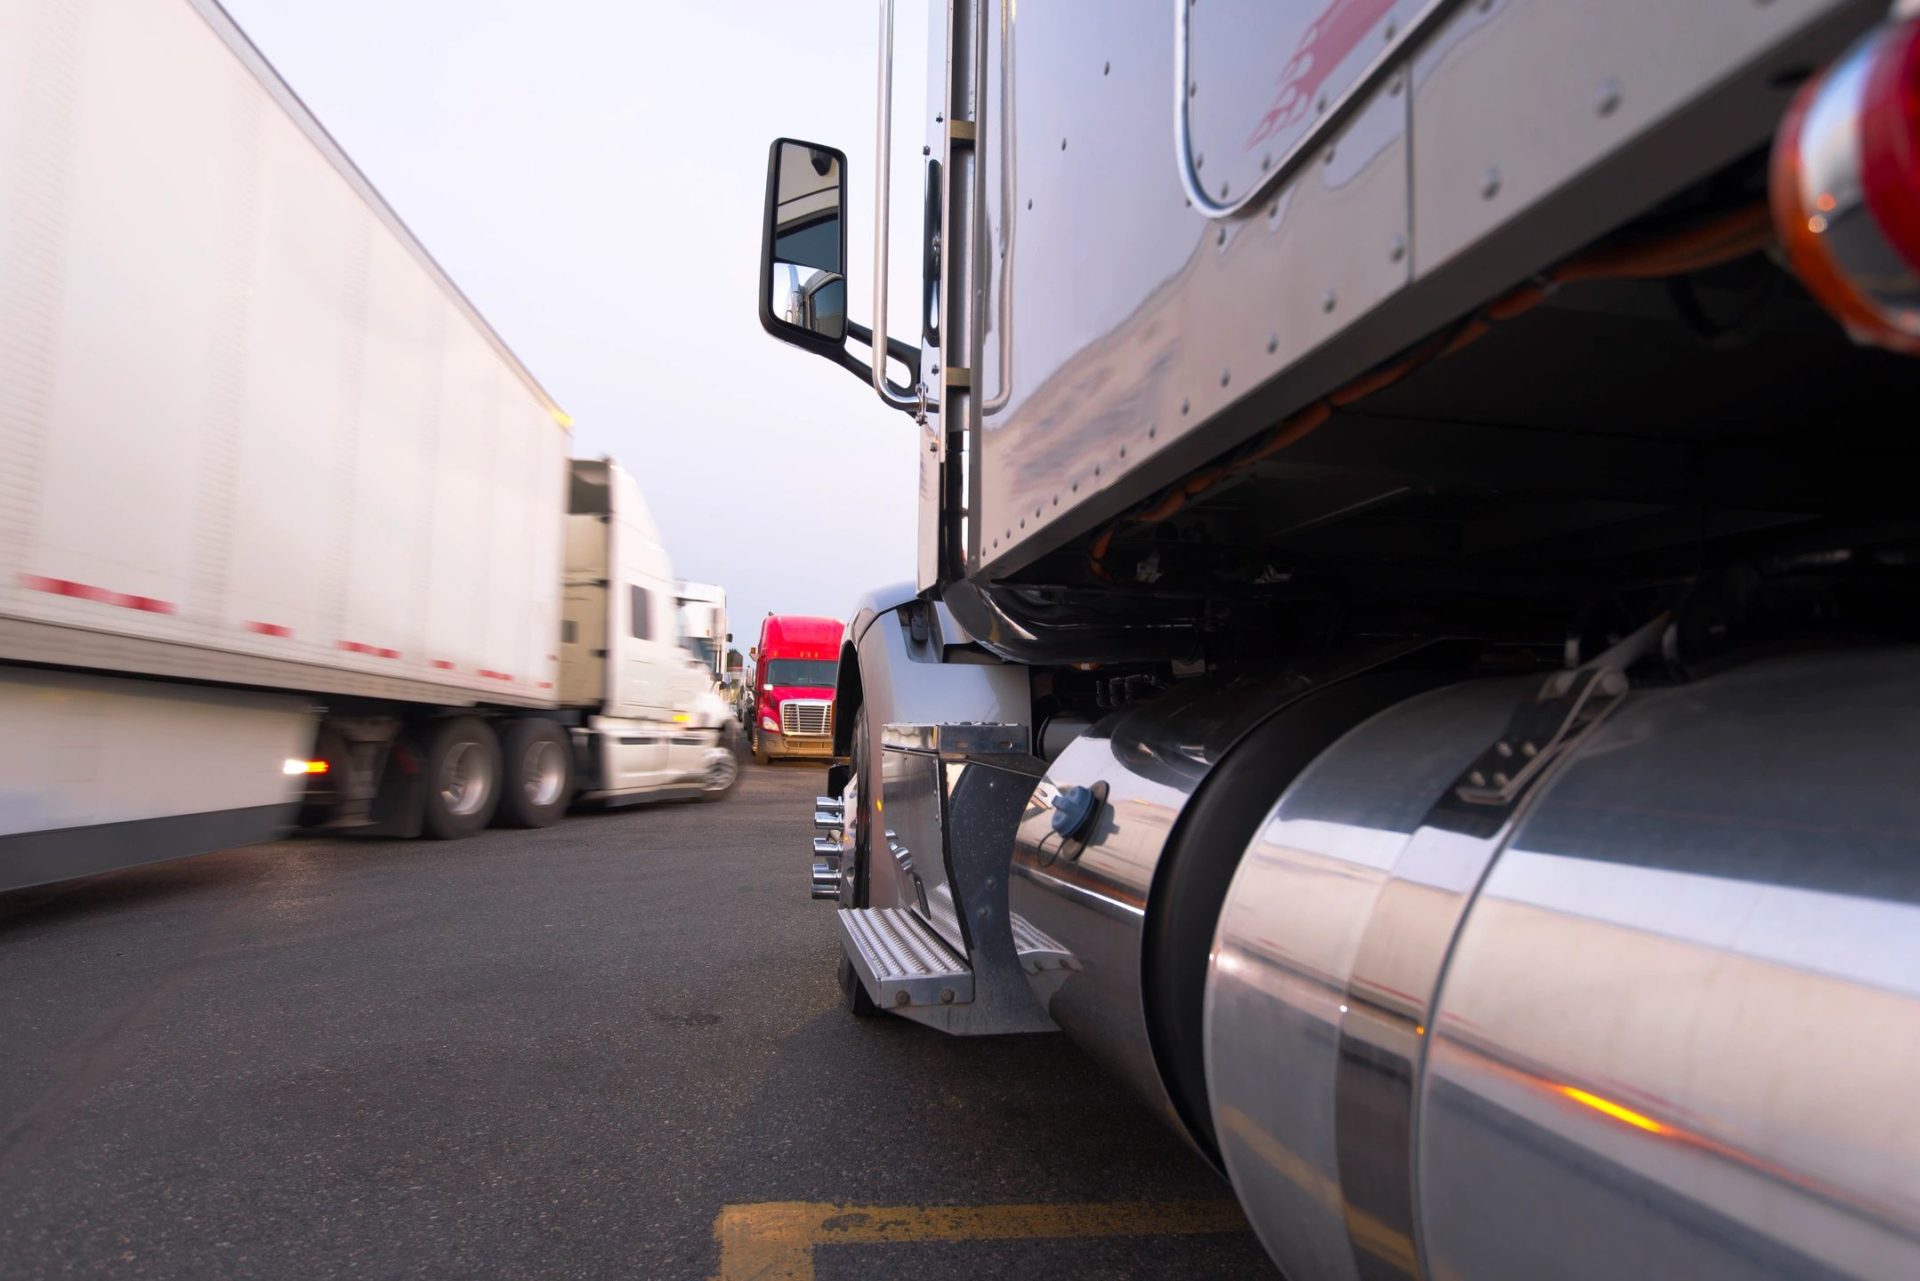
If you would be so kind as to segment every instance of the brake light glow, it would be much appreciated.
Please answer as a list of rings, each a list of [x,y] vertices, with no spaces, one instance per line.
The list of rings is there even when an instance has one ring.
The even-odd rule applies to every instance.
[[[330,764],[324,760],[286,759],[283,764],[283,773],[290,776],[299,775],[323,775],[329,772]]]

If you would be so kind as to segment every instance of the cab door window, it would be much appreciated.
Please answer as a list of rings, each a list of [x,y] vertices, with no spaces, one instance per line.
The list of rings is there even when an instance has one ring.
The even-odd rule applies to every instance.
[[[630,630],[633,638],[645,640],[652,639],[651,610],[650,594],[645,588],[635,585],[630,587]]]

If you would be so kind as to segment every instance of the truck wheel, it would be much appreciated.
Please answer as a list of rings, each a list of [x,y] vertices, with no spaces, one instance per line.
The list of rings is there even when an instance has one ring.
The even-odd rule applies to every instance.
[[[752,755],[757,764],[763,766],[770,764],[771,756],[764,750],[762,736],[756,727],[751,734]]]
[[[855,722],[851,743],[850,775],[855,784],[855,812],[844,820],[854,823],[852,848],[842,857],[852,857],[855,863],[850,907],[861,908],[868,906],[867,853],[871,837],[871,827],[866,817],[871,801],[864,770],[868,749],[864,708],[854,708]],[[838,975],[845,1008],[856,1018],[875,1018],[885,1013],[868,994],[854,969],[850,958],[843,953],[839,960]]]
[[[511,721],[503,737],[504,773],[505,779],[496,820],[500,825],[518,828],[541,828],[555,823],[565,812],[573,797],[573,767],[571,742],[565,729],[549,719],[532,717]]]
[[[317,734],[312,758],[328,762],[328,773],[308,776],[295,826],[304,829],[320,827],[336,815],[341,807],[341,800],[350,787],[351,761],[346,741],[336,730],[324,725]]]
[[[491,728],[479,718],[462,715],[433,726],[426,756],[426,792],[423,819],[424,833],[436,839],[451,839],[470,835],[488,824],[500,799],[501,755],[499,744]]]
[[[856,1018],[875,1018],[884,1013],[868,994],[855,971],[850,958],[843,954],[840,959],[838,973],[839,984],[842,990],[844,1007]]]
[[[869,764],[869,738],[863,707],[856,706],[853,713],[856,718],[850,741],[850,777],[853,783],[857,803],[851,816],[846,820],[854,823],[851,856],[854,860],[854,874],[851,880],[851,906],[864,908],[870,905],[869,879],[873,838],[872,805],[875,794],[873,773]]]
[[[711,758],[704,778],[700,799],[704,801],[719,801],[731,794],[739,782],[743,752],[740,733],[737,727],[722,728],[717,745],[724,752],[717,753]]]

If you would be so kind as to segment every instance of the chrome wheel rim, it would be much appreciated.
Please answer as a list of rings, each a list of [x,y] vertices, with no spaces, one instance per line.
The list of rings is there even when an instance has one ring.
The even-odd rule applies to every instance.
[[[452,814],[464,817],[477,813],[484,805],[490,790],[489,772],[485,754],[480,743],[473,740],[465,740],[453,745],[447,754],[440,771],[439,791],[444,807]]]
[[[712,791],[724,791],[733,784],[738,772],[738,763],[732,750],[721,747],[713,752],[709,763],[707,790]]]
[[[536,807],[546,807],[558,801],[564,786],[566,762],[560,744],[544,739],[533,744],[526,754],[524,762],[523,787],[527,800]]]

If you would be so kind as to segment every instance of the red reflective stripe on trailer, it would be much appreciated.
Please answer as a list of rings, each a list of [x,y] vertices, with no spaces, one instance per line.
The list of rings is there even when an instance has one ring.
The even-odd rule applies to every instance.
[[[256,621],[248,621],[245,625],[248,630],[259,634],[281,638],[289,638],[293,635],[292,628],[283,625]]]
[[[116,591],[74,581],[35,575],[22,574],[18,577],[22,585],[30,589],[52,594],[146,612],[172,615],[178,611],[175,603],[155,598]]]
[[[537,688],[542,689],[553,689],[553,683],[549,681],[541,681],[537,683]]]
[[[490,669],[477,669],[477,674],[484,678],[510,682],[514,679],[510,674]]]
[[[440,659],[431,660],[431,666],[436,669],[443,670],[453,670],[456,664],[451,661]]]
[[[339,647],[345,651],[388,659],[397,659],[402,656],[398,650],[370,645],[363,642],[342,640],[338,642]]]

